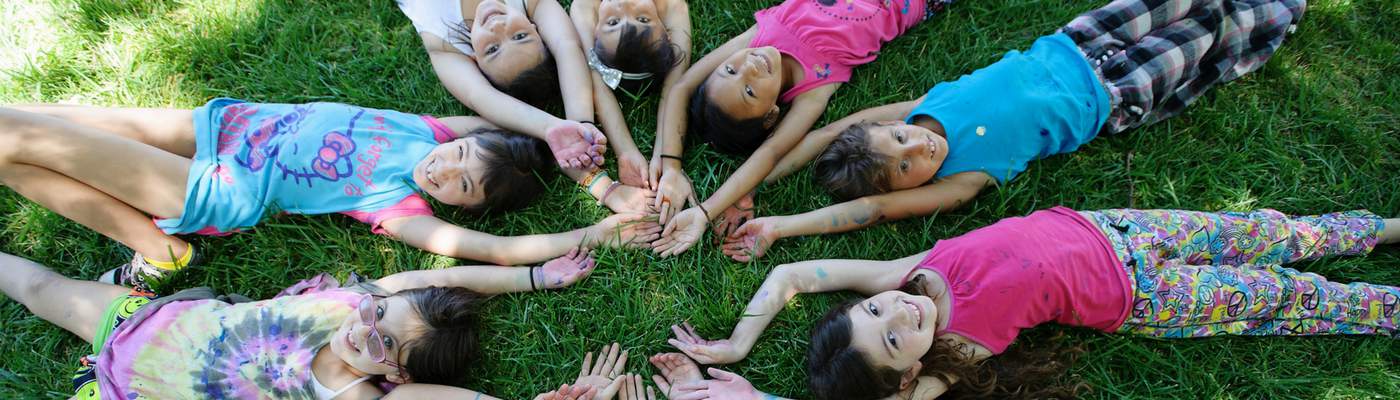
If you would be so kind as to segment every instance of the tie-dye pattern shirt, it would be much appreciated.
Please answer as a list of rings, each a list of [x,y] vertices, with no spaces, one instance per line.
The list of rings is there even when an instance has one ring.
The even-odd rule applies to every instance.
[[[352,313],[363,294],[351,289],[333,289],[315,293],[282,297],[256,302],[230,304],[216,300],[179,301],[164,305],[138,324],[122,324],[111,335],[98,357],[97,369],[101,398],[108,399],[311,399],[316,397],[311,384],[312,362],[318,349],[328,344],[339,325]]]

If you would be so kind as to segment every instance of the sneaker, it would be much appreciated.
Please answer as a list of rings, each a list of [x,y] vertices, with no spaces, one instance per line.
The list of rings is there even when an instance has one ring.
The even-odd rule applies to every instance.
[[[108,271],[99,277],[98,282],[120,285],[147,292],[154,292],[152,286],[158,286],[171,271],[164,270],[151,265],[146,261],[143,255],[138,252],[134,254],[131,261],[118,267]]]

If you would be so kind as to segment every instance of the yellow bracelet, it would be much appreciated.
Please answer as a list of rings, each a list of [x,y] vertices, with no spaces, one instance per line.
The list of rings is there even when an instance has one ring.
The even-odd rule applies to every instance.
[[[578,184],[586,189],[590,187],[597,176],[603,169],[594,169],[587,174]]]

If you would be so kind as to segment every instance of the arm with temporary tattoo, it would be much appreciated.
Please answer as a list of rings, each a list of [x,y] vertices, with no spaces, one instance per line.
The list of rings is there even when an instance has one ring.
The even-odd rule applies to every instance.
[[[549,261],[540,266],[522,267],[490,266],[461,266],[442,269],[418,270],[406,271],[390,275],[373,282],[378,286],[391,293],[409,289],[433,286],[450,287],[463,287],[479,293],[492,294],[533,291],[566,287],[590,274],[595,266],[595,262],[588,252],[575,249],[563,256]]]
[[[927,252],[891,261],[829,259],[807,261],[777,266],[769,275],[749,303],[729,339],[713,341],[703,339],[690,326],[672,327],[676,337],[668,342],[702,364],[721,364],[737,362],[746,356],[763,331],[776,315],[796,294],[849,290],[870,294],[898,288],[904,276]]]

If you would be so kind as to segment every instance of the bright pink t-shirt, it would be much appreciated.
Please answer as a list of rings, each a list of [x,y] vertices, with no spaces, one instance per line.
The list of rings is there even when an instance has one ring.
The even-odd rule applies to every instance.
[[[790,102],[797,96],[821,85],[848,81],[854,67],[873,61],[882,45],[900,35],[926,18],[927,0],[786,0],[782,4],[755,12],[757,32],[749,47],[773,46],[781,52],[794,58],[804,67],[804,79],[780,97],[782,102]]]
[[[1049,322],[1085,327],[1112,332],[1122,324],[1130,308],[1131,284],[1111,245],[1098,228],[1078,213],[1063,206],[1035,212],[1025,217],[1008,218],[952,239],[939,241],[928,255],[909,275],[921,268],[938,273],[947,283],[952,306],[948,313],[949,323],[945,331],[963,336],[998,354],[1003,352],[1014,340],[1021,330]]]

